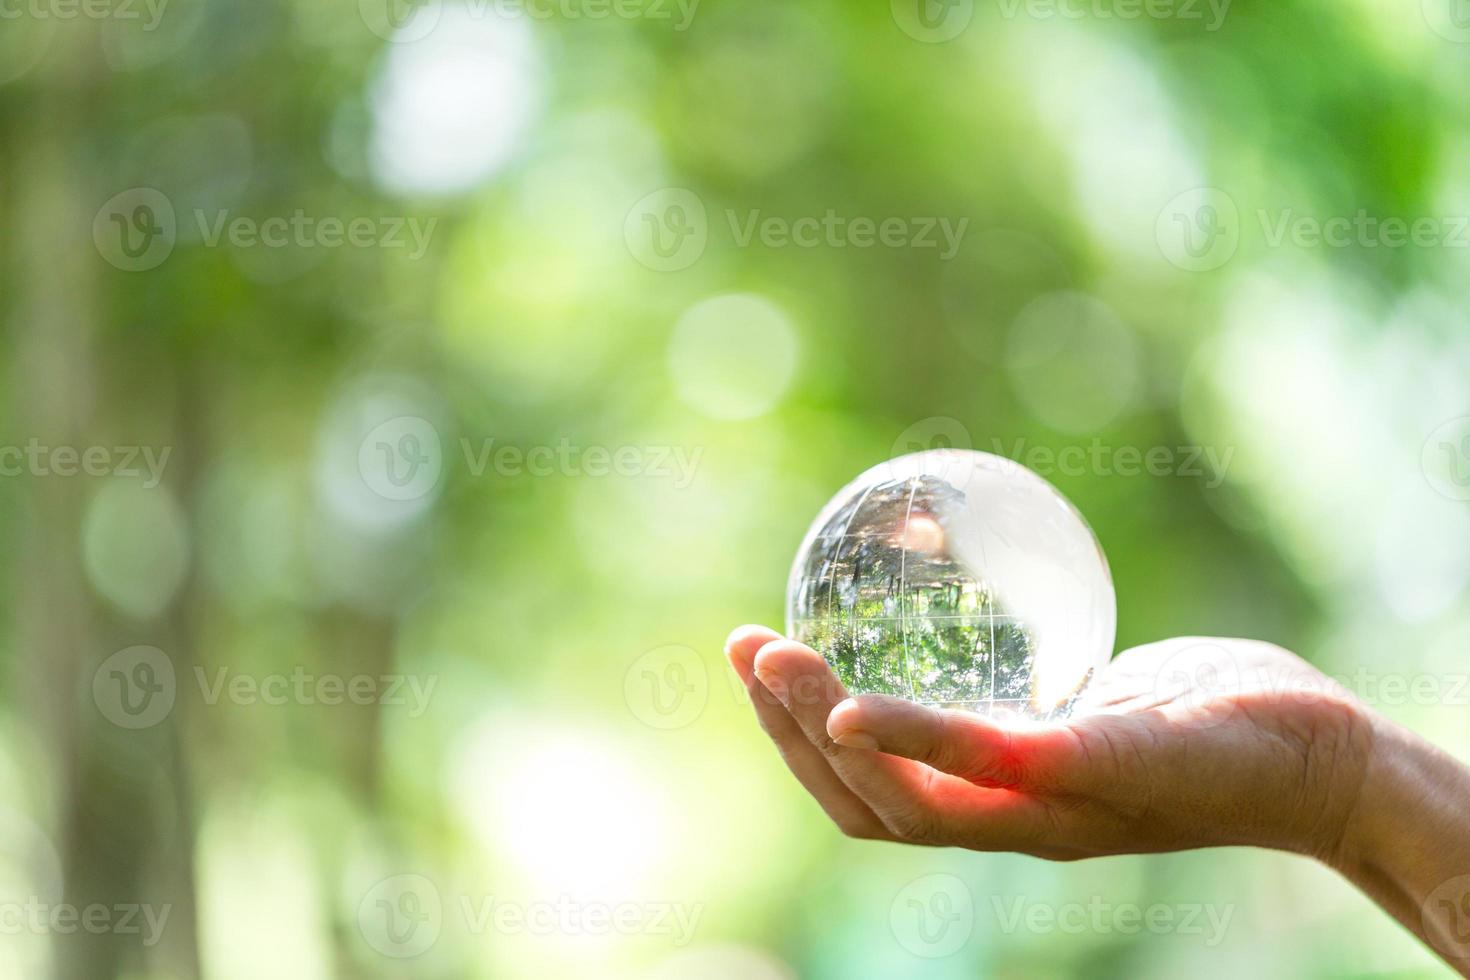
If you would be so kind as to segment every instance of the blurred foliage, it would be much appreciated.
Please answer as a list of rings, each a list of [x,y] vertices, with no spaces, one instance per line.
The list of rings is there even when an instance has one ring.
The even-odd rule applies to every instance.
[[[672,976],[1412,976],[1438,971],[1412,939],[1325,870],[1280,855],[1216,852],[1052,865],[1024,858],[900,848],[842,840],[769,751],[719,653],[731,625],[780,621],[787,567],[808,523],[837,487],[913,442],[954,435],[1039,469],[1086,514],[1108,554],[1119,596],[1119,648],[1177,633],[1259,636],[1284,644],[1331,672],[1461,678],[1470,626],[1467,504],[1444,495],[1420,453],[1432,431],[1470,406],[1465,243],[1452,229],[1470,210],[1467,34],[1441,6],[1244,2],[1150,19],[1113,4],[974,3],[910,5],[699,4],[688,24],[648,17],[516,16],[434,0],[392,30],[374,2],[171,0],[158,17],[56,16],[64,0],[38,0],[0,23],[0,285],[8,398],[0,444],[169,450],[157,487],[138,476],[25,471],[0,479],[5,664],[0,720],[0,895],[171,908],[162,937],[25,928],[0,938],[0,976],[88,978]],[[476,928],[465,914],[487,897],[510,904],[654,902],[699,912],[694,935]],[[1002,928],[1015,901],[1054,908],[1093,901],[1232,909],[1225,936]],[[972,936],[952,954],[926,959],[900,927],[907,887],[931,874],[958,875],[974,898]],[[1437,219],[1434,247],[1272,241],[1280,220]],[[263,702],[259,685],[296,676],[400,678],[402,703]],[[152,646],[173,666],[172,709],[139,728],[108,706],[139,661],[109,657]],[[431,881],[441,903],[428,949],[400,945],[373,920],[400,875]],[[641,234],[674,231],[671,212],[637,208],[670,187],[689,191],[704,214],[704,250],[681,268],[663,268]],[[277,248],[211,230],[295,217],[371,222],[371,244],[327,246],[317,230]],[[134,271],[116,233],[138,217],[136,187],[159,192],[174,212],[160,261]],[[854,220],[966,223],[958,251],[855,243]],[[1465,756],[1466,706],[1444,698],[1379,705]],[[1195,262],[1176,234],[1206,230],[1202,199],[1239,230],[1233,253]],[[742,229],[831,214],[848,230],[808,248]],[[403,487],[372,474],[379,446],[430,467]],[[1165,474],[1126,471],[1117,451],[1169,450]],[[904,29],[933,16],[970,18],[942,43]],[[1064,467],[1068,447],[1107,451]]]

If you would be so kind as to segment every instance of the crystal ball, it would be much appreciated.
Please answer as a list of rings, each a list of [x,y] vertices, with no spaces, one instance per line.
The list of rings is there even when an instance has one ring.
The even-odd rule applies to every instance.
[[[787,634],[821,652],[851,693],[883,693],[938,706],[964,708],[990,715],[1016,714],[1039,719],[1067,716],[1086,683],[1110,661],[1116,622],[1115,597],[1107,562],[1095,535],[1075,507],[1046,480],[1014,461],[975,450],[935,449],[899,457],[868,470],[837,493],[812,524],[795,559],[787,590]]]

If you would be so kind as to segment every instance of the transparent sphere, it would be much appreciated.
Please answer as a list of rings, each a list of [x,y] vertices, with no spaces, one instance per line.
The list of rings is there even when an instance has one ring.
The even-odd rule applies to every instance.
[[[842,489],[815,519],[795,559],[787,592],[787,633],[822,653],[851,693],[884,693],[936,705],[966,708],[988,714],[1017,713],[1036,718],[1065,716],[1088,680],[1110,660],[1116,621],[1115,597],[1108,567],[1097,539],[1076,509],[1046,480],[1011,460],[976,451],[939,449],[903,456],[872,468]]]

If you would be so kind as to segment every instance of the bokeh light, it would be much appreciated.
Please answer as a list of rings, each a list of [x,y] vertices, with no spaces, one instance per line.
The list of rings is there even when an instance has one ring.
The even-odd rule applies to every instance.
[[[499,14],[486,4],[435,3],[416,9],[399,29],[412,38],[422,32],[419,19],[437,18],[425,37],[389,47],[373,93],[374,128],[371,157],[378,180],[395,193],[444,194],[470,190],[509,162],[540,108],[542,80],[538,56],[529,19]]]
[[[798,342],[791,321],[779,307],[761,296],[737,294],[706,299],[687,310],[676,323],[668,354],[668,368],[677,392],[687,404],[711,418],[730,420],[753,418],[770,410],[782,398],[795,373],[798,360]]]
[[[508,977],[1362,977],[1439,975],[1431,955],[1339,878],[1281,854],[1211,851],[1066,863],[844,839],[771,751],[720,648],[728,629],[745,621],[781,625],[785,578],[810,518],[854,475],[901,453],[955,444],[1017,459],[1074,502],[1106,549],[1116,591],[1118,648],[1180,634],[1272,639],[1359,690],[1381,712],[1470,759],[1464,659],[1470,639],[1470,273],[1466,31],[1451,2],[1308,5],[968,3],[499,3],[486,0],[81,3],[29,0],[0,9],[0,388],[0,584],[0,900],[35,891],[72,903],[171,905],[162,940],[27,931],[0,937],[0,978],[486,980]],[[1001,927],[1017,902],[1051,908],[1092,899],[1233,907],[1224,938]],[[659,903],[699,914],[686,943],[668,932],[470,928],[462,914],[491,898],[516,903]],[[970,889],[971,931],[949,954],[929,957],[895,924],[935,874]],[[1297,233],[1358,217],[1430,222],[1433,241],[1391,246],[1355,231],[1340,245]],[[327,245],[313,232],[270,247],[250,233],[295,224],[367,228],[367,237]],[[411,957],[401,942],[431,906],[440,918]],[[952,252],[918,243],[961,227]]]

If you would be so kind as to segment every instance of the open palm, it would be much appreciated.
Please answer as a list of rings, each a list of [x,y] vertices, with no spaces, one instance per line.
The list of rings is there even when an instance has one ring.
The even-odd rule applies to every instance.
[[[725,652],[750,693],[758,718],[791,770],[840,828],[850,836],[984,850],[1009,850],[1058,859],[1236,844],[1268,846],[1330,858],[1354,809],[1366,772],[1374,735],[1365,708],[1297,656],[1271,644],[1239,639],[1178,638],[1125,651],[1093,681],[1068,720],[1044,723],[986,718],[973,712],[939,709],[880,695],[850,697],[819,654],[764,627],[746,626],[731,634]]]

